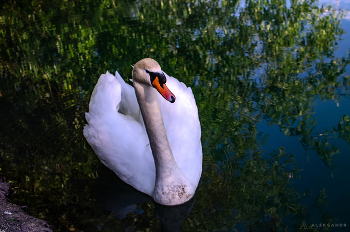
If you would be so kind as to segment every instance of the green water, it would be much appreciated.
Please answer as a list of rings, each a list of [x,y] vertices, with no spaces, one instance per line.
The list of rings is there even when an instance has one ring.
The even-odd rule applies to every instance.
[[[331,9],[311,0],[285,2],[281,0],[259,1],[165,1],[61,0],[45,1],[3,0],[0,5],[0,176],[11,181],[14,192],[11,199],[13,203],[28,206],[27,213],[48,221],[58,231],[158,231],[161,225],[152,200],[137,204],[137,208],[124,219],[119,219],[110,211],[102,207],[96,187],[98,180],[100,162],[86,141],[82,133],[90,96],[100,74],[117,71],[130,84],[132,65],[142,58],[149,57],[157,60],[164,71],[192,88],[197,103],[202,132],[203,156],[203,172],[192,211],[182,223],[179,231],[346,231],[350,226],[348,211],[349,203],[350,128],[349,35],[345,33],[350,27],[346,12]],[[337,226],[316,228],[319,223]]]

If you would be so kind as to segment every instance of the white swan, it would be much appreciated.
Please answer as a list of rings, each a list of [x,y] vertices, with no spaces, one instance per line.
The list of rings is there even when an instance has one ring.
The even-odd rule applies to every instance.
[[[132,75],[134,88],[124,82],[117,71],[115,76],[107,72],[101,75],[92,94],[89,106],[89,112],[85,114],[88,124],[84,128],[84,136],[104,165],[116,173],[122,180],[140,191],[149,195],[157,202],[164,205],[176,205],[184,203],[192,198],[198,185],[202,170],[202,148],[200,139],[201,133],[197,107],[191,88],[187,87],[176,79],[167,75],[155,60],[147,58],[141,60],[134,65]]]

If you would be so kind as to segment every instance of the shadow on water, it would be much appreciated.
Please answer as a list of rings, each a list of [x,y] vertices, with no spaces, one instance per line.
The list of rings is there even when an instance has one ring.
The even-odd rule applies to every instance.
[[[161,222],[161,232],[175,232],[179,231],[181,223],[188,215],[193,207],[195,196],[189,201],[177,206],[165,206],[157,203],[149,196],[135,189],[121,180],[116,174],[102,164],[98,167],[98,177],[95,183],[96,199],[101,204],[102,208],[110,211],[118,218],[122,220],[130,213],[136,212],[137,214],[141,214],[145,211],[137,207],[137,204],[148,202],[154,204],[156,212]]]

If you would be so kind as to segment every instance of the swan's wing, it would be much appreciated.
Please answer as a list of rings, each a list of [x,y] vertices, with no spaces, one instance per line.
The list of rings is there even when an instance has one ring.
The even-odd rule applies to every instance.
[[[197,186],[202,172],[202,160],[201,131],[198,115],[198,111],[192,91],[190,87],[186,87],[184,83],[180,82],[176,79],[165,74],[167,78],[167,82],[166,84],[169,89],[176,97],[175,103],[171,103],[166,100],[158,93],[158,99],[170,146],[176,161],[183,174],[192,182],[194,186]]]
[[[135,93],[135,91],[133,87],[126,83],[116,70],[115,76],[120,84],[121,86],[121,98],[119,112],[125,115],[129,115],[142,124],[143,124],[143,121],[140,110]]]
[[[88,123],[84,128],[84,136],[104,165],[105,165],[113,171],[124,181],[137,189],[150,195],[152,194],[154,188],[155,178],[155,166],[148,139],[145,129],[133,116],[125,115],[125,113],[134,113],[138,111],[134,109],[125,109],[124,114],[118,112],[123,105],[122,101],[126,99],[132,102],[129,97],[123,97],[123,91],[126,83],[122,84],[119,78],[107,73],[101,76],[94,90],[90,101],[89,110],[86,114],[86,118]],[[125,91],[127,96],[129,93]]]

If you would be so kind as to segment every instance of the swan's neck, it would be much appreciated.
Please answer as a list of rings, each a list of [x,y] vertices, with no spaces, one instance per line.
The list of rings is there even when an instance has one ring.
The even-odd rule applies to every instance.
[[[153,155],[157,172],[157,176],[165,172],[175,164],[176,165],[174,157],[170,148],[160,110],[157,98],[157,93],[155,89],[150,86],[145,85],[134,82],[135,91],[145,125]]]
[[[168,205],[177,205],[186,202],[192,198],[195,192],[195,188],[183,174],[179,168],[175,160],[171,150],[162,118],[157,98],[157,92],[153,87],[133,81],[136,94],[148,136],[154,159],[156,171],[156,177],[154,191],[152,196],[155,201],[161,204]]]

